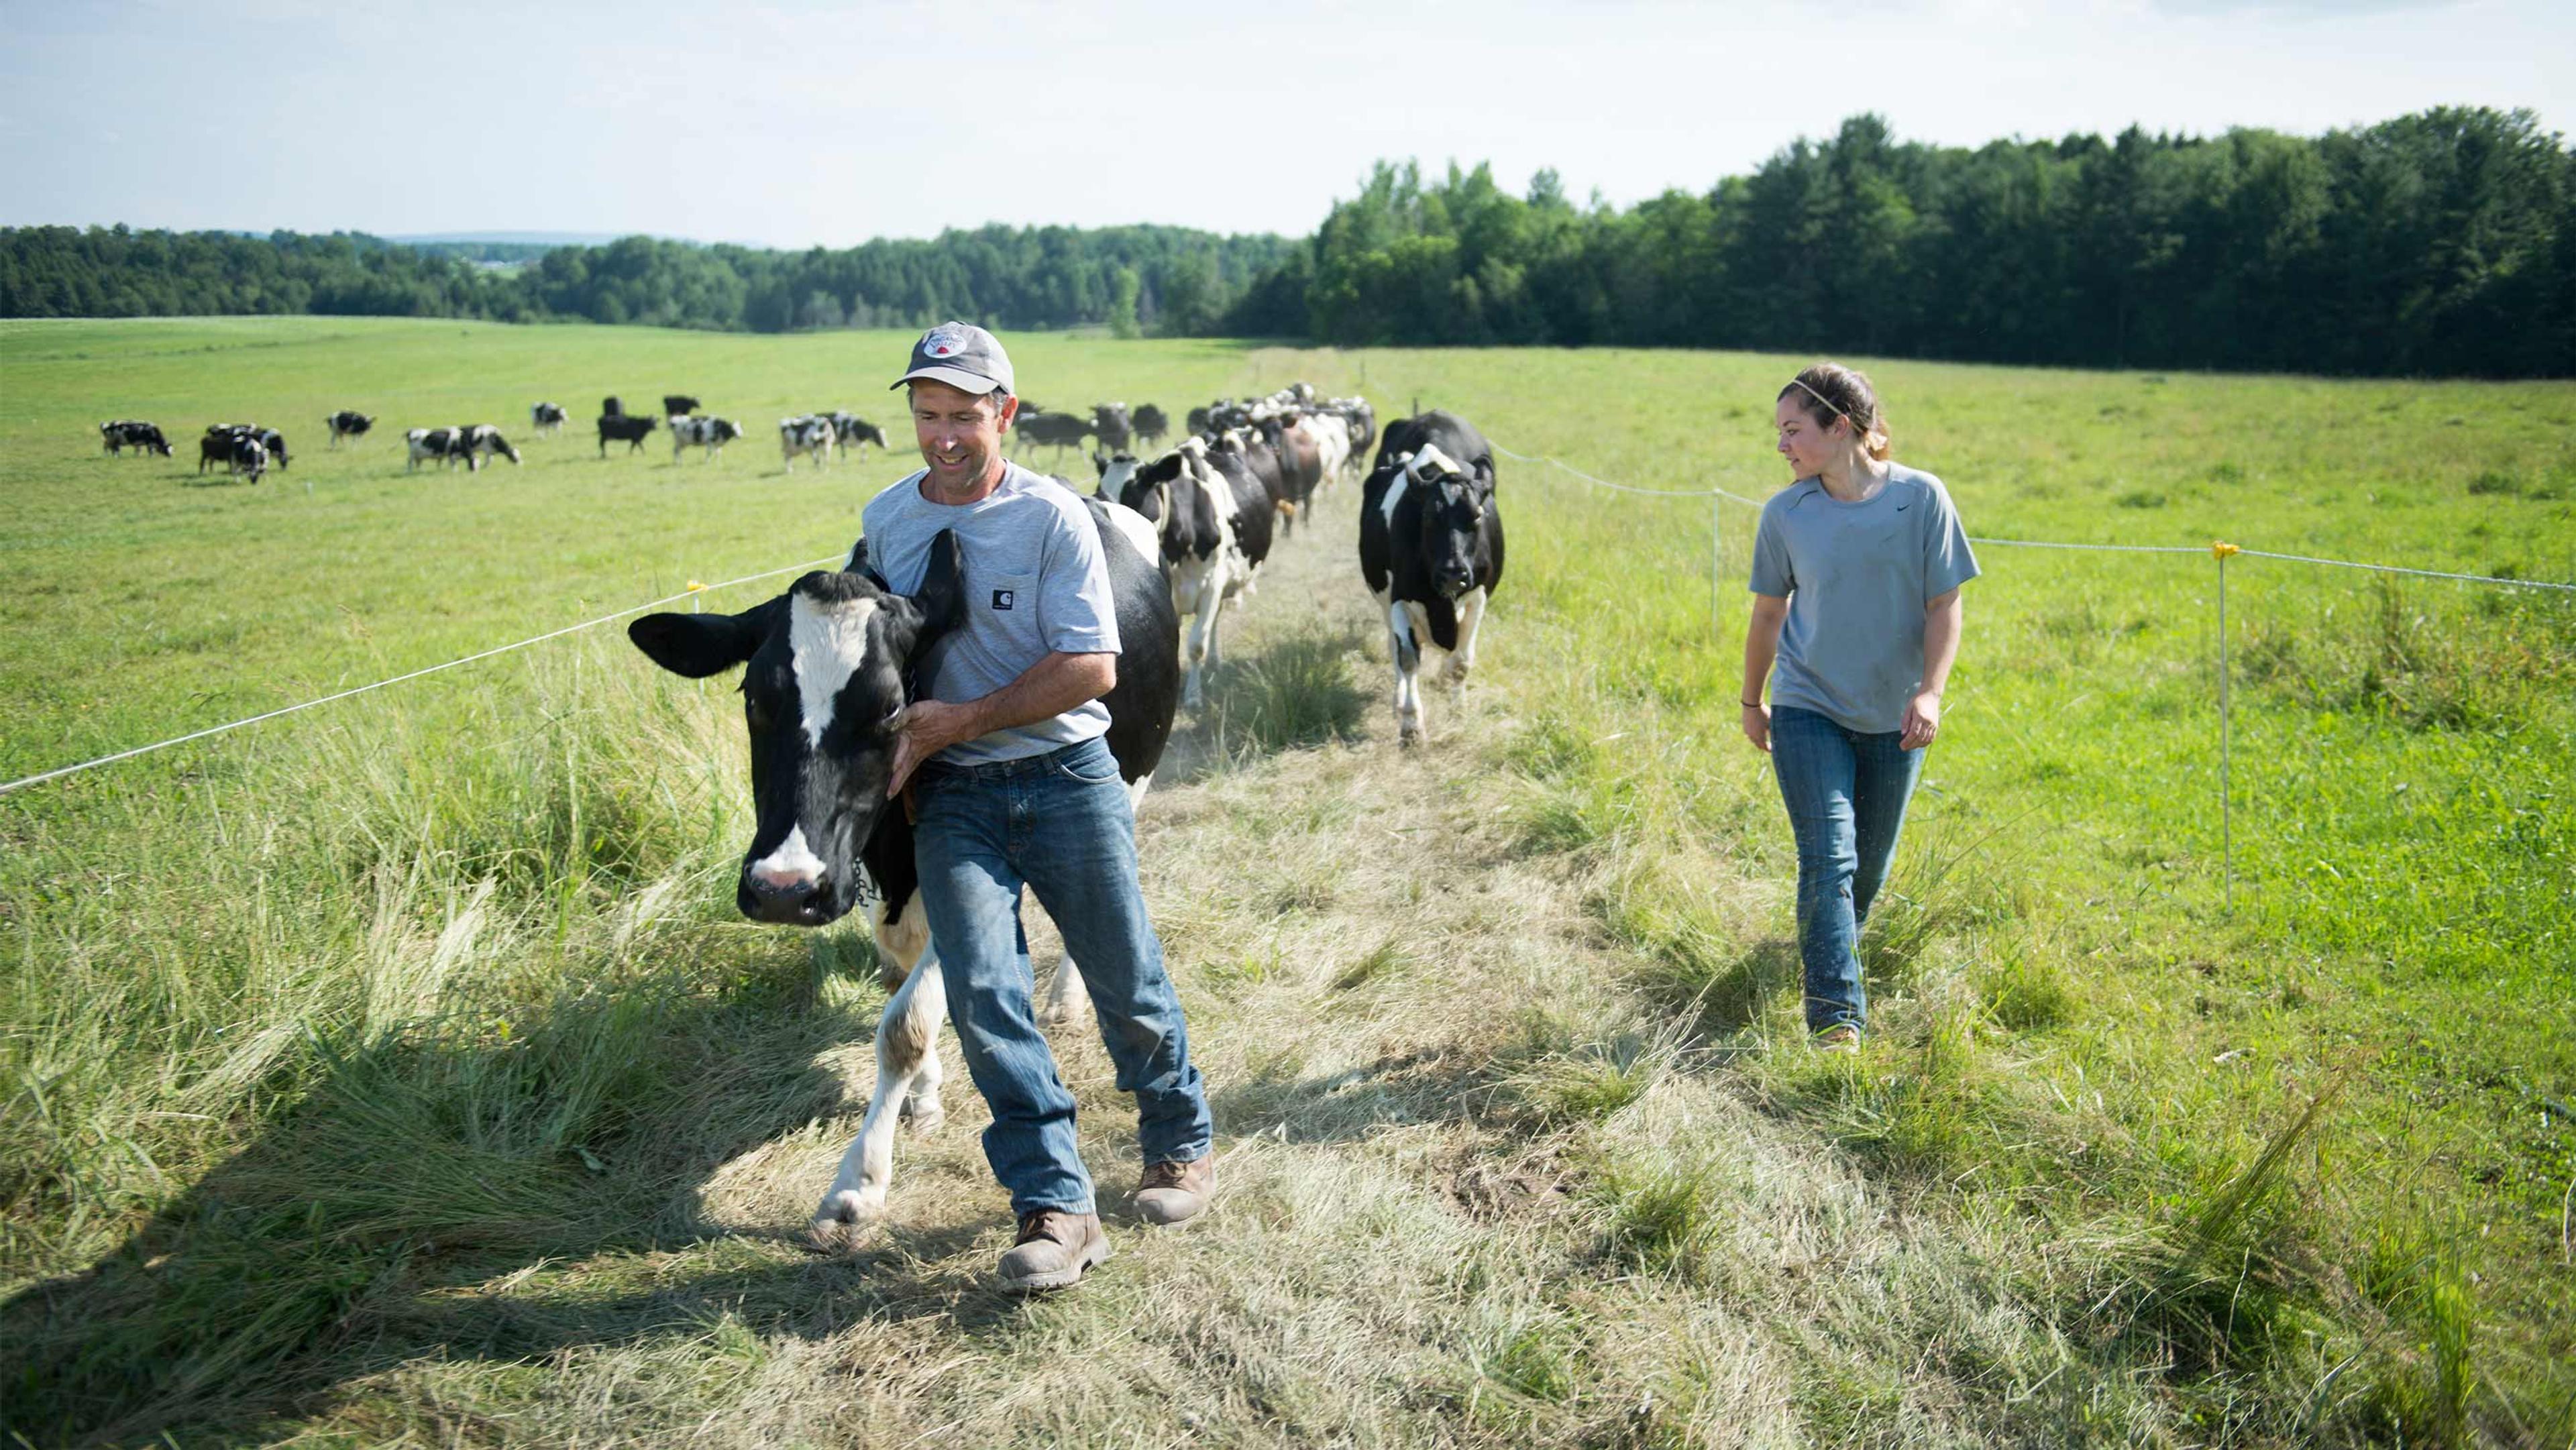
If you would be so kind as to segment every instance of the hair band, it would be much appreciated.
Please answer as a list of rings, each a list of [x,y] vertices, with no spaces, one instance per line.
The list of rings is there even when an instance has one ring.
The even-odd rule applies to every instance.
[[[1793,376],[1792,385],[1806,392],[1835,415],[1850,421],[1850,415],[1847,411],[1837,406],[1801,379]]]

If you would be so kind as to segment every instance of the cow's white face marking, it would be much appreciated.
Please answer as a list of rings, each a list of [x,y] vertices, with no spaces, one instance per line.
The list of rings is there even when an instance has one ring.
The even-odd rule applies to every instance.
[[[750,874],[757,882],[774,887],[793,887],[819,882],[825,873],[825,864],[812,851],[799,825],[791,829],[791,833],[779,847],[767,856],[752,864]]]
[[[834,604],[815,601],[801,593],[791,595],[790,640],[792,663],[799,689],[801,722],[810,746],[818,746],[833,717],[835,699],[866,658],[869,622],[878,607],[874,601],[861,599]]]

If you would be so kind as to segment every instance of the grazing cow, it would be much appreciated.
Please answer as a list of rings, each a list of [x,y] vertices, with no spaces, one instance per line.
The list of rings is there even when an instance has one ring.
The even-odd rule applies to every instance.
[[[673,419],[696,412],[701,405],[698,399],[685,395],[665,395],[662,401],[665,415]]]
[[[1250,591],[1256,569],[1269,550],[1272,506],[1264,489],[1246,472],[1228,472],[1213,463],[1203,441],[1192,437],[1161,458],[1140,466],[1127,454],[1102,465],[1101,487],[1156,527],[1160,553],[1177,613],[1192,620],[1183,643],[1184,702],[1195,710],[1204,704],[1203,676],[1219,662],[1218,628],[1225,603]]]
[[[701,417],[683,415],[671,417],[670,424],[674,445],[674,463],[679,462],[686,447],[694,445],[702,448],[702,458],[712,462],[726,443],[742,436],[739,426],[731,420],[711,416]]]
[[[199,472],[203,473],[212,464],[223,463],[233,472],[241,471],[234,440],[244,437],[253,438],[262,445],[261,471],[272,461],[283,471],[289,463],[285,440],[277,430],[248,423],[220,423],[210,425],[201,437]]]
[[[521,463],[521,454],[507,442],[492,424],[472,425],[465,430],[467,446],[476,452],[486,456],[497,453],[507,457],[515,466]]]
[[[843,450],[856,450],[855,456],[863,457],[865,445],[872,443],[881,449],[890,449],[886,436],[881,428],[858,418],[844,410],[835,410],[825,415],[833,425],[836,445]]]
[[[836,429],[829,418],[809,414],[781,419],[779,426],[783,463],[787,471],[792,472],[794,460],[801,454],[811,457],[818,468],[829,466],[837,437]]]
[[[620,414],[605,414],[597,420],[600,454],[604,459],[606,446],[609,441],[624,441],[630,443],[630,453],[640,451],[644,438],[657,426],[659,419],[649,415],[639,417]]]
[[[152,422],[136,420],[117,420],[100,424],[103,447],[108,454],[120,456],[124,448],[133,447],[141,454],[156,454],[163,457],[173,456],[173,451],[160,429]]]
[[[406,432],[407,452],[406,472],[413,472],[424,459],[437,462],[444,468],[462,460],[471,473],[479,469],[480,456],[470,443],[470,430],[464,427],[428,429],[416,428]]]
[[[260,481],[269,464],[269,451],[255,431],[226,435],[229,448],[229,469],[233,474],[249,473],[250,482],[255,483]]]
[[[627,630],[638,648],[671,673],[699,679],[743,665],[755,827],[737,882],[736,907],[753,920],[819,927],[865,903],[876,935],[880,978],[892,991],[875,1033],[876,1077],[865,1119],[812,1221],[817,1245],[838,1248],[860,1224],[884,1215],[899,1115],[927,1133],[943,1120],[936,1038],[946,1014],[945,980],[918,900],[912,829],[904,809],[887,801],[893,743],[915,664],[962,620],[965,571],[953,533],[935,540],[921,591],[909,597],[890,594],[869,570],[863,540],[843,571],[809,573],[779,597],[738,615],[670,613],[645,616]],[[1121,649],[1116,684],[1102,700],[1111,716],[1106,740],[1134,802],[1141,802],[1171,731],[1177,693],[1177,624],[1163,580],[1113,519],[1115,505],[1089,503],[1106,558]],[[1056,974],[1059,987],[1080,981],[1069,959]]]
[[[1074,414],[1046,412],[1032,408],[1023,408],[1016,416],[1012,426],[1015,450],[1018,445],[1048,446],[1060,451],[1079,444],[1094,431],[1092,420]]]
[[[1136,409],[1132,422],[1136,442],[1147,447],[1158,445],[1169,432],[1168,416],[1155,404],[1144,404]]]
[[[541,401],[531,406],[531,424],[533,432],[541,436],[555,436],[568,421],[566,410],[559,405],[548,401]]]
[[[375,419],[352,410],[342,410],[331,415],[325,420],[328,437],[326,447],[337,448],[343,439],[355,439],[367,433]]]
[[[1114,452],[1128,449],[1134,437],[1134,426],[1125,402],[1109,402],[1095,405],[1091,417],[1091,430],[1099,446]]]
[[[1363,491],[1359,547],[1362,574],[1388,621],[1396,680],[1395,707],[1403,745],[1419,744],[1424,731],[1418,672],[1424,638],[1449,653],[1442,678],[1454,689],[1462,686],[1473,663],[1477,631],[1504,564],[1504,534],[1496,493],[1497,479],[1490,446],[1470,423],[1442,410],[1391,423]]]

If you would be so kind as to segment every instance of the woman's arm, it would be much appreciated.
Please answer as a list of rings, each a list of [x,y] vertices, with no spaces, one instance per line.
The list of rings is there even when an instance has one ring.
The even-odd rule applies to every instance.
[[[1962,591],[1954,588],[1926,603],[1923,637],[1924,672],[1919,690],[1907,707],[1901,727],[1900,749],[1915,749],[1930,744],[1938,730],[1941,700],[1957,651],[1963,619]]]
[[[1744,653],[1741,724],[1746,737],[1759,750],[1770,752],[1770,710],[1760,700],[1776,658],[1778,641],[1788,607],[1787,598],[1756,594],[1748,623]]]

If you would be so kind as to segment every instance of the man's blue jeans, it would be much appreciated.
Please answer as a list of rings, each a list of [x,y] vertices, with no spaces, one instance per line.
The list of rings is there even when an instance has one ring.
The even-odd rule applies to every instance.
[[[1899,748],[1900,732],[1872,733],[1849,730],[1824,714],[1795,707],[1774,706],[1771,719],[1772,758],[1795,835],[1799,865],[1797,901],[1807,1027],[1813,1033],[1841,1025],[1864,1026],[1867,1004],[1857,946],[1861,929],[1890,865],[1924,752]]]
[[[983,1141],[989,1164],[1021,1217],[1041,1209],[1094,1213],[1093,1185],[1078,1152],[1075,1103],[1034,1020],[1032,971],[1018,921],[1024,883],[1048,911],[1085,979],[1120,1088],[1137,1097],[1143,1161],[1195,1161],[1212,1147],[1212,1121],[1200,1075],[1189,1060],[1183,1016],[1139,889],[1131,803],[1106,742],[1096,739],[1046,754],[995,764],[960,767],[930,761],[917,775],[916,853],[922,899],[970,1077],[994,1115]]]

